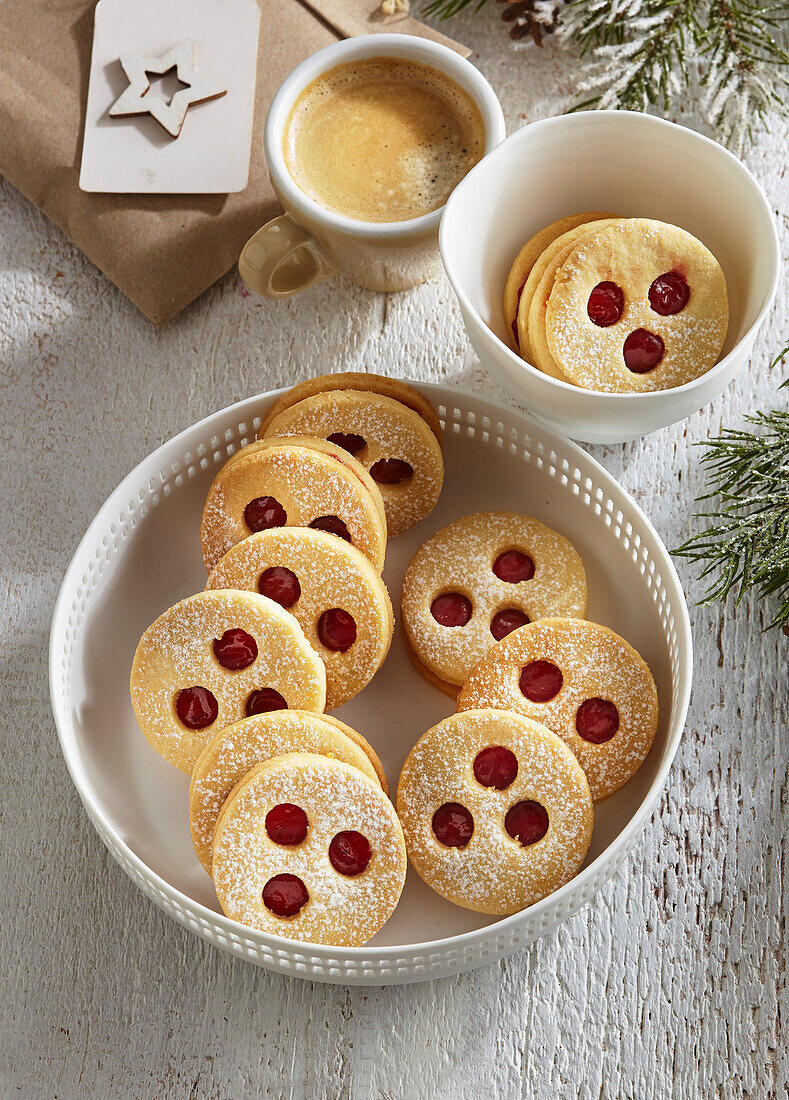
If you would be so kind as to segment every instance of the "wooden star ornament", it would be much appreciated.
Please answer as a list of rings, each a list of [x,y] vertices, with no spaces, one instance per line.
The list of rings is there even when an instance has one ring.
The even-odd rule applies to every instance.
[[[149,114],[175,139],[179,136],[189,107],[226,95],[227,90],[199,74],[195,68],[193,44],[188,40],[179,44],[160,57],[148,57],[122,53],[119,61],[130,83],[109,110],[110,116],[115,117]],[[162,75],[174,69],[179,81],[186,86],[175,93],[169,103],[156,96],[147,96],[150,89],[149,74]]]

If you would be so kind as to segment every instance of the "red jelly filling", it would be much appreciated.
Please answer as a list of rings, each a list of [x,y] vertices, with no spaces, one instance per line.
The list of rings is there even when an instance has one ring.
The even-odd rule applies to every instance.
[[[299,877],[291,874],[279,874],[268,880],[262,890],[262,898],[266,908],[276,916],[286,918],[295,916],[308,900],[309,895],[305,885]]]
[[[649,288],[648,297],[652,310],[662,316],[672,315],[681,311],[686,305],[690,296],[690,289],[683,275],[675,271],[671,271],[663,274],[655,279]]]
[[[282,695],[274,689],[267,688],[253,690],[246,701],[246,715],[250,716],[276,710],[288,709],[287,703]]]
[[[493,572],[500,579],[506,582],[515,583],[531,579],[534,575],[535,569],[534,563],[530,556],[516,549],[512,549],[501,553],[496,559],[493,565]]]
[[[396,459],[381,459],[374,463],[370,470],[371,477],[378,483],[386,485],[392,485],[400,483],[405,480],[413,474],[413,468],[407,461]]]
[[[547,832],[549,825],[549,820],[547,812],[541,804],[532,800],[525,800],[517,803],[510,808],[505,817],[505,828],[509,835],[520,842],[524,846],[533,844],[542,838]]]
[[[287,517],[285,510],[276,499],[270,496],[263,496],[254,499],[248,503],[244,511],[245,522],[251,532],[256,532],[286,525]]]
[[[587,312],[590,319],[596,325],[600,327],[608,327],[619,321],[624,309],[624,294],[618,285],[609,281],[597,284],[591,291],[587,304]]]
[[[328,441],[342,448],[351,454],[355,454],[366,446],[366,440],[360,435],[353,433],[345,433],[337,432],[328,436]]]
[[[554,698],[562,688],[563,676],[559,668],[551,662],[537,659],[524,667],[521,673],[519,681],[520,689],[526,698],[535,703],[544,703]]]
[[[350,830],[341,832],[335,835],[329,845],[329,858],[332,865],[339,873],[350,877],[359,875],[368,867],[372,852],[368,840],[360,832]]]
[[[594,744],[602,744],[609,740],[616,734],[619,727],[619,713],[615,705],[608,700],[596,697],[585,700],[578,709],[576,715],[576,730],[583,739]]]
[[[329,515],[314,519],[309,525],[312,529],[324,531],[337,536],[351,543],[351,536],[345,523],[338,517],[334,515]]]
[[[530,622],[529,616],[517,609],[507,609],[497,612],[494,616],[491,622],[490,629],[493,636],[497,641],[501,639],[514,630]]]
[[[332,608],[323,612],[319,619],[317,631],[319,639],[324,646],[332,651],[345,652],[354,644],[357,634],[356,624],[352,615],[343,609],[337,608]]]
[[[637,329],[630,333],[624,342],[623,353],[625,364],[630,371],[636,373],[647,373],[658,365],[664,354],[664,344],[661,338],[645,329]]]
[[[241,628],[233,628],[225,631],[221,638],[213,640],[213,650],[217,660],[225,668],[231,670],[240,670],[246,668],[254,662],[258,654],[258,648],[255,639]]]
[[[470,841],[474,828],[473,816],[464,806],[453,802],[444,803],[434,814],[432,821],[432,829],[439,842],[449,847],[463,847]]]
[[[193,686],[180,691],[176,701],[176,711],[179,719],[187,728],[195,730],[205,728],[214,722],[218,713],[218,706],[216,698],[210,690],[200,686]]]
[[[285,608],[289,608],[294,605],[299,598],[301,593],[300,585],[295,573],[284,567],[270,567],[260,575],[258,583],[259,593],[273,600]]]
[[[455,627],[462,626],[469,622],[472,615],[472,605],[469,599],[461,594],[452,592],[443,594],[435,598],[431,605],[431,613],[436,621],[441,625],[447,627]]]
[[[518,763],[515,754],[504,746],[495,745],[487,747],[479,752],[475,758],[473,765],[474,776],[482,786],[503,790],[510,786],[516,777],[518,770]]]
[[[272,841],[281,845],[297,845],[303,841],[307,833],[308,821],[306,814],[300,807],[289,803],[284,803],[274,806],[267,814],[265,820],[265,826],[267,834]]]

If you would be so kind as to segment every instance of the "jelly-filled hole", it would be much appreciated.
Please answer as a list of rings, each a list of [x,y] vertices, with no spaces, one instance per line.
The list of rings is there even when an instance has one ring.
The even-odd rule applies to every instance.
[[[284,918],[294,917],[308,901],[309,895],[306,887],[301,878],[292,874],[279,874],[268,880],[262,890],[262,900],[267,909],[275,915]]]
[[[492,745],[483,749],[476,755],[473,765],[474,776],[482,786],[502,791],[510,786],[517,776],[518,768],[518,762],[514,753],[504,746]]]
[[[602,744],[610,740],[617,733],[619,726],[619,711],[611,701],[599,697],[595,697],[586,700],[580,705],[576,713],[576,729],[580,737],[593,744]]]
[[[463,847],[467,845],[473,833],[474,827],[473,817],[469,811],[459,803],[447,802],[436,810],[432,819],[432,829],[438,841],[448,847]]]
[[[413,468],[408,462],[398,459],[380,459],[370,467],[370,474],[377,483],[385,485],[396,485],[408,479],[413,473]]]
[[[524,696],[532,702],[539,703],[548,702],[556,696],[562,688],[563,676],[560,669],[550,661],[542,660],[536,660],[528,664],[522,669],[519,680],[520,689]]]
[[[258,589],[261,594],[273,600],[284,608],[289,608],[295,604],[301,595],[301,587],[296,574],[286,567],[278,566],[268,567],[260,576],[258,583]]]
[[[466,625],[472,617],[472,603],[466,596],[456,592],[450,592],[438,596],[431,602],[431,613],[434,619],[441,625],[445,627],[458,627]]]
[[[258,653],[258,647],[254,638],[247,632],[240,628],[232,628],[225,631],[222,637],[213,641],[213,652],[220,665],[228,670],[237,671],[247,668],[256,660]]]
[[[328,441],[340,447],[352,455],[357,453],[363,449],[366,445],[366,441],[364,437],[355,433],[348,433],[336,432],[328,436]]]
[[[250,501],[244,511],[244,520],[250,531],[254,533],[273,528],[284,526],[287,522],[287,516],[285,510],[277,500],[270,496],[261,496]]]
[[[327,532],[345,540],[351,543],[351,537],[346,524],[337,515],[328,515],[314,519],[309,525],[310,528]]]
[[[271,688],[254,689],[248,697],[246,704],[246,715],[251,716],[277,710],[288,709],[287,702],[279,692]]]
[[[533,844],[544,837],[548,830],[549,824],[548,813],[540,803],[533,800],[524,800],[513,805],[507,813],[505,819],[505,827],[508,834],[525,846]]]
[[[280,803],[268,811],[265,820],[265,826],[268,837],[275,843],[286,846],[291,846],[299,844],[305,839],[308,826],[307,815],[301,807],[290,803]]]
[[[349,877],[359,876],[366,869],[370,861],[372,851],[369,842],[365,836],[357,831],[347,830],[335,835],[329,845],[329,859],[336,872]]]

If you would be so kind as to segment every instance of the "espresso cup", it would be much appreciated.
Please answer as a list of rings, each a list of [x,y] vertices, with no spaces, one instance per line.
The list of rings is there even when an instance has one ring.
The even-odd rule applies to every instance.
[[[286,166],[283,147],[286,126],[296,99],[313,80],[339,65],[375,58],[402,59],[440,71],[466,92],[475,103],[484,124],[484,156],[505,138],[506,132],[502,109],[489,83],[473,65],[445,46],[412,35],[379,34],[343,40],[306,58],[282,83],[271,102],[264,125],[264,152],[272,185],[286,213],[263,225],[246,243],[239,259],[239,272],[246,285],[257,294],[270,299],[287,298],[338,272],[360,286],[381,291],[399,291],[420,284],[439,270],[438,229],[444,206],[408,220],[375,222],[355,220],[322,206],[299,187]]]

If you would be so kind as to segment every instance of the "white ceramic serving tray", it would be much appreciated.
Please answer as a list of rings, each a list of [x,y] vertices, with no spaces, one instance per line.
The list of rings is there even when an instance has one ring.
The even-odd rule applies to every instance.
[[[661,792],[684,726],[691,684],[692,644],[686,603],[675,569],[658,535],[630,496],[585,451],[539,427],[519,411],[449,387],[418,386],[435,405],[445,426],[446,479],[439,505],[419,526],[389,544],[384,575],[397,611],[403,571],[417,547],[442,525],[474,510],[509,509],[531,514],[567,535],[581,553],[589,578],[589,618],[612,627],[634,644],[648,662],[657,682],[661,712],[659,730],[650,756],[632,781],[596,809],[591,850],[581,874],[556,893],[522,912],[500,920],[463,910],[435,895],[410,869],[402,900],[390,921],[365,948],[338,948],[292,942],[242,926],[221,914],[211,883],[192,851],[187,820],[188,777],[158,758],[137,727],[129,700],[128,680],[134,649],[144,629],[168,606],[203,587],[205,579],[198,538],[202,505],[213,474],[238,447],[253,439],[261,414],[279,394],[256,396],[212,415],[169,441],[142,462],[115,490],[91,524],[67,571],[54,612],[50,650],[51,699],[64,757],[91,820],[108,849],[139,888],[180,923],[217,946],[271,970],[320,981],[376,985],[414,981],[457,973],[524,947],[583,907],[626,859]],[[393,792],[404,757],[422,733],[454,709],[451,700],[427,684],[411,666],[398,629],[386,664],[362,694],[335,713],[369,738],[382,758]]]

